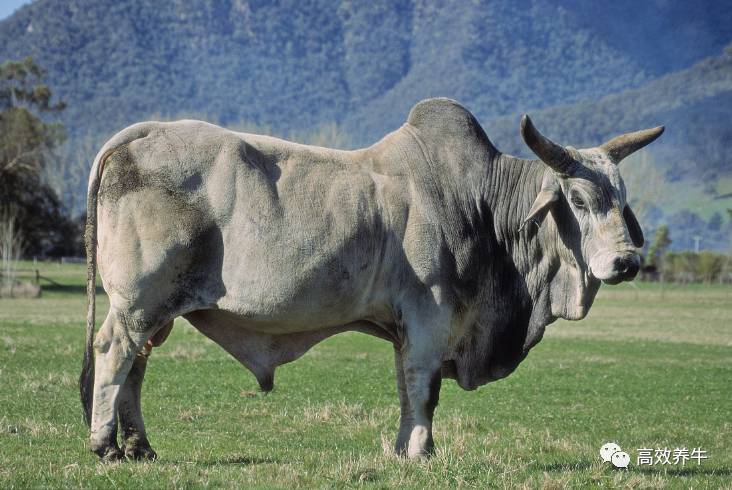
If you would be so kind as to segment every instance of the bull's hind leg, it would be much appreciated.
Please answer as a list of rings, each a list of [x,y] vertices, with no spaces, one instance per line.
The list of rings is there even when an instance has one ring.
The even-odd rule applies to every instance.
[[[120,394],[137,355],[152,333],[138,322],[123,314],[111,309],[102,327],[96,337],[94,346],[96,355],[94,389],[91,428],[90,449],[106,461],[121,460],[124,456],[117,443],[117,411]]]
[[[138,460],[154,460],[157,456],[151,447],[146,435],[141,406],[141,390],[146,368],[148,356],[150,351],[146,345],[136,356],[124,385],[120,391],[118,408],[119,424],[122,434],[123,443],[121,448],[127,458]]]
[[[173,320],[157,331],[137,354],[131,368],[127,378],[120,392],[118,407],[119,425],[122,431],[123,444],[121,448],[127,458],[137,460],[155,460],[158,456],[152,448],[146,435],[145,426],[142,413],[141,400],[141,391],[148,359],[153,347],[158,347],[165,341],[173,326]]]

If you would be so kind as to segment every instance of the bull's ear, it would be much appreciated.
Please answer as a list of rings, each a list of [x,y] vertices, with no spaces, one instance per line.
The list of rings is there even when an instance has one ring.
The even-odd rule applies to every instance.
[[[559,198],[561,191],[559,185],[553,176],[546,176],[543,181],[541,189],[519,229],[520,232],[528,223],[534,222],[538,226],[552,206]]]
[[[644,244],[644,238],[642,230],[635,216],[630,207],[626,205],[623,210],[623,214],[631,239],[634,246],[638,248],[642,247]]]

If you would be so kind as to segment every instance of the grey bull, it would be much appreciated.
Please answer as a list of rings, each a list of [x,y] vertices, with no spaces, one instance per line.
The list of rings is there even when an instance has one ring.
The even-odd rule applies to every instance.
[[[397,391],[402,410],[395,451],[413,458],[428,455],[433,449],[432,420],[443,378],[453,378],[466,391],[509,375],[542,337],[545,327],[558,318],[576,320],[585,317],[602,281],[613,284],[636,276],[643,234],[628,205],[617,162],[661,135],[662,127],[626,134],[590,150],[559,146],[540,134],[525,115],[520,126],[523,139],[541,160],[524,160],[499,153],[470,112],[450,99],[430,99],[415,105],[404,125],[367,149],[344,151],[301,145],[270,137],[233,132],[201,121],[145,122],[124,129],[102,147],[93,165],[89,183],[87,228],[88,292],[87,344],[80,384],[82,402],[91,433],[91,449],[105,460],[156,458],[145,432],[140,403],[141,388],[149,353],[163,342],[180,315],[246,366],[265,391],[272,390],[275,367],[296,359],[317,343],[339,332],[358,331],[386,339],[394,345]],[[94,287],[97,265],[111,306],[99,333],[94,337]],[[122,450],[117,443],[118,424],[122,432]]]

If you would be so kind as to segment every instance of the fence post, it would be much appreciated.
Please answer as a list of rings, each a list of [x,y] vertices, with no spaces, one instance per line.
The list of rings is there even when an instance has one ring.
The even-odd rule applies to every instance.
[[[38,269],[36,269],[35,272],[35,284],[38,285],[40,284],[40,274]]]

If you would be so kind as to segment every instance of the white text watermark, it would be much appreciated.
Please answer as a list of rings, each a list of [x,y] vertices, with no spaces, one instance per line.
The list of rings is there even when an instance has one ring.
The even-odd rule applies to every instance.
[[[667,465],[677,465],[684,466],[695,462],[698,466],[705,460],[709,458],[707,451],[699,447],[689,448],[685,447],[665,448],[651,448],[645,447],[636,449],[635,465],[640,466]],[[604,462],[611,462],[616,468],[628,468],[631,460],[630,454],[622,450],[617,443],[610,442],[604,444],[600,449],[600,456]]]

